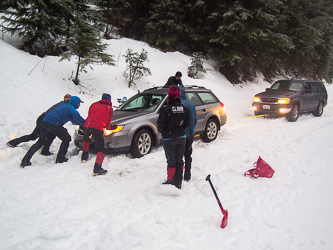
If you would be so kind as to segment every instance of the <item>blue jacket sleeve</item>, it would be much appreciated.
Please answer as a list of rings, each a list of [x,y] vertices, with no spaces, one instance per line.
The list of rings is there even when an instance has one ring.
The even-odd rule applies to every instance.
[[[73,107],[72,106],[71,113],[71,117],[70,121],[73,123],[82,127],[84,125],[85,121],[85,119],[83,119],[77,110]]]

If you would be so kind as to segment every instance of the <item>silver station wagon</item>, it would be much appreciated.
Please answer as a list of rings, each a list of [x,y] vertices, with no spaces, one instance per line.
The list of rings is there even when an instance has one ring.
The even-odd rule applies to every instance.
[[[118,108],[114,112],[110,130],[104,130],[104,136],[106,153],[130,153],[134,158],[138,158],[150,153],[153,146],[160,146],[162,138],[157,129],[157,121],[161,107],[165,104],[168,98],[168,88],[158,87],[154,87],[137,94],[126,101]],[[187,99],[193,103],[196,107],[197,117],[197,123],[195,129],[195,134],[200,135],[204,142],[209,142],[215,140],[221,127],[226,123],[227,117],[224,109],[224,105],[210,90],[203,87],[193,86],[184,86]],[[74,134],[74,140],[75,146],[81,149],[83,142],[83,133],[81,129],[77,129]],[[91,141],[90,148],[93,152],[94,146],[94,141]]]

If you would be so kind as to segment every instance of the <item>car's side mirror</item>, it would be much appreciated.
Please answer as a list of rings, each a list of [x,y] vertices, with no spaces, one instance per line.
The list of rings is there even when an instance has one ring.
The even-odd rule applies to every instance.
[[[312,91],[310,89],[306,88],[304,90],[305,93],[310,93]]]

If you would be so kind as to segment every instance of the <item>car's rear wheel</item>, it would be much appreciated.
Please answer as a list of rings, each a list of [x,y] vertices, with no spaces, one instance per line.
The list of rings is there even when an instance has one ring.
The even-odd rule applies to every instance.
[[[149,154],[152,148],[152,137],[151,132],[147,129],[143,129],[136,132],[136,133],[133,138],[130,150],[130,154],[135,158],[139,158],[147,154]]]
[[[324,106],[323,102],[320,102],[318,105],[317,110],[314,112],[313,113],[314,116],[320,117],[322,115]]]
[[[298,110],[300,109],[298,105],[296,104],[294,105],[293,105],[290,113],[287,117],[287,120],[291,122],[293,122],[297,121],[297,120],[299,116],[300,111]]]
[[[206,142],[210,142],[216,139],[218,134],[218,124],[216,120],[214,119],[209,119],[206,125],[205,130],[203,134],[203,140]]]

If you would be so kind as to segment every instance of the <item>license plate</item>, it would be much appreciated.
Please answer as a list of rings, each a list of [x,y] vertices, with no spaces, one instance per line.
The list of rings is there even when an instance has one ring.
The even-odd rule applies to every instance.
[[[263,105],[263,109],[270,109],[270,105]]]

